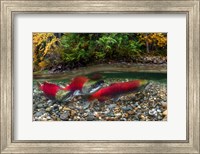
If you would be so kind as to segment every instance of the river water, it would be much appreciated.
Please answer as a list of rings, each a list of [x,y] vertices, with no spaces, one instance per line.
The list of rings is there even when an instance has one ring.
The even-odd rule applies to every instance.
[[[106,67],[99,67],[85,68],[81,70],[77,70],[58,74],[34,74],[33,81],[33,121],[167,121],[167,78],[166,67],[143,67],[145,66],[137,67],[118,67],[108,66]],[[38,87],[36,83],[46,81],[60,85],[64,86],[70,83],[73,78],[82,75],[86,76],[90,78],[97,77],[104,81],[107,86],[113,83],[118,82],[122,82],[131,81],[136,79],[143,80],[147,80],[149,84],[148,88],[143,89],[138,92],[129,93],[121,96],[117,102],[112,99],[107,100],[103,102],[96,101],[94,105],[91,108],[91,103],[81,97],[76,97],[68,102],[61,103],[59,102],[53,101],[48,98],[46,98],[42,92]]]

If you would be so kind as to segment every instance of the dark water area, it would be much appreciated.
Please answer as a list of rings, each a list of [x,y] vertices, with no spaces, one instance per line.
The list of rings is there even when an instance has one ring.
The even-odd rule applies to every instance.
[[[103,76],[105,76],[105,78],[116,78],[127,79],[125,78],[129,79],[133,79],[133,80],[135,79],[148,80],[164,83],[168,82],[167,81],[167,73],[158,73],[142,72],[110,72],[108,73],[102,73]],[[90,74],[88,76],[90,77],[94,74]]]

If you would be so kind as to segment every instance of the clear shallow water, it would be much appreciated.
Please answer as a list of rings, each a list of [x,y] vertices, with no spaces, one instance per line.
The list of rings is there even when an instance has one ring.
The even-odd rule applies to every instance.
[[[90,104],[93,103],[88,101],[83,97],[79,96],[72,99],[66,102],[61,103],[57,101],[53,101],[48,99],[39,89],[36,83],[38,82],[48,81],[63,86],[70,83],[73,77],[69,77],[67,73],[62,76],[54,76],[53,74],[48,76],[48,79],[45,79],[44,76],[33,80],[33,121],[167,121],[167,73],[145,72],[122,72],[114,71],[100,72],[99,71],[91,73],[84,75],[90,78],[95,76],[95,74],[101,74],[102,78],[101,79],[105,81],[105,85],[110,85],[111,83],[127,81],[138,79],[144,80],[148,80],[150,84],[144,88],[132,93],[128,93],[121,96],[119,100],[109,99],[103,102],[95,100],[94,104],[91,108]]]

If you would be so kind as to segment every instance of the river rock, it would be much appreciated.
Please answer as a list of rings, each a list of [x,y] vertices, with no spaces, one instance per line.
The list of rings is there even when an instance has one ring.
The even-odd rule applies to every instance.
[[[128,113],[125,113],[121,116],[124,118],[128,118]]]
[[[75,110],[71,110],[71,117],[75,116],[76,115],[76,111]]]
[[[114,117],[116,115],[112,112],[110,112],[105,115],[109,117]]]
[[[88,108],[90,105],[89,101],[88,103],[84,103],[83,108],[84,110],[88,109]]]
[[[40,111],[38,112],[37,112],[33,115],[36,117],[42,116],[41,115],[45,112]]]
[[[87,121],[93,121],[95,119],[94,116],[95,115],[90,115],[87,117]]]
[[[66,113],[62,113],[60,116],[60,119],[65,121],[66,120],[69,118],[70,114],[69,112],[65,112]]]
[[[64,106],[63,111],[70,111],[71,109],[67,107],[65,107]]]
[[[165,116],[167,115],[167,111],[166,109],[163,113],[164,117]]]
[[[150,110],[149,111],[149,115],[156,115],[157,113],[158,112],[154,109]]]
[[[115,117],[119,118],[123,115],[121,113],[117,113],[116,112]]]
[[[129,110],[128,113],[129,114],[131,115],[135,113],[135,110]]]
[[[42,108],[46,106],[42,103],[41,103],[37,105],[38,108]]]
[[[162,106],[165,108],[167,108],[167,102],[163,101],[161,101]]]
[[[108,108],[111,110],[115,108],[116,106],[116,104],[111,104],[107,106],[109,107]]]
[[[124,111],[128,111],[134,109],[130,106],[123,106],[122,109]]]

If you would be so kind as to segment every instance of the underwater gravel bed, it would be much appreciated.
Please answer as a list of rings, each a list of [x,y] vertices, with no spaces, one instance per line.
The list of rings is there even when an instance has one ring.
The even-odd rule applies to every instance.
[[[167,85],[163,83],[158,82],[150,81],[148,85],[144,88],[137,92],[130,93],[126,95],[120,96],[119,100],[115,101],[111,99],[104,102],[100,102],[96,100],[94,103],[88,102],[80,96],[74,98],[68,102],[64,102],[62,103],[50,100],[43,95],[42,91],[39,90],[37,85],[34,83],[33,90],[33,121],[167,121]],[[113,82],[119,82],[120,80],[107,79],[105,83],[105,87],[106,86]],[[60,82],[59,85],[65,85],[65,83]]]

